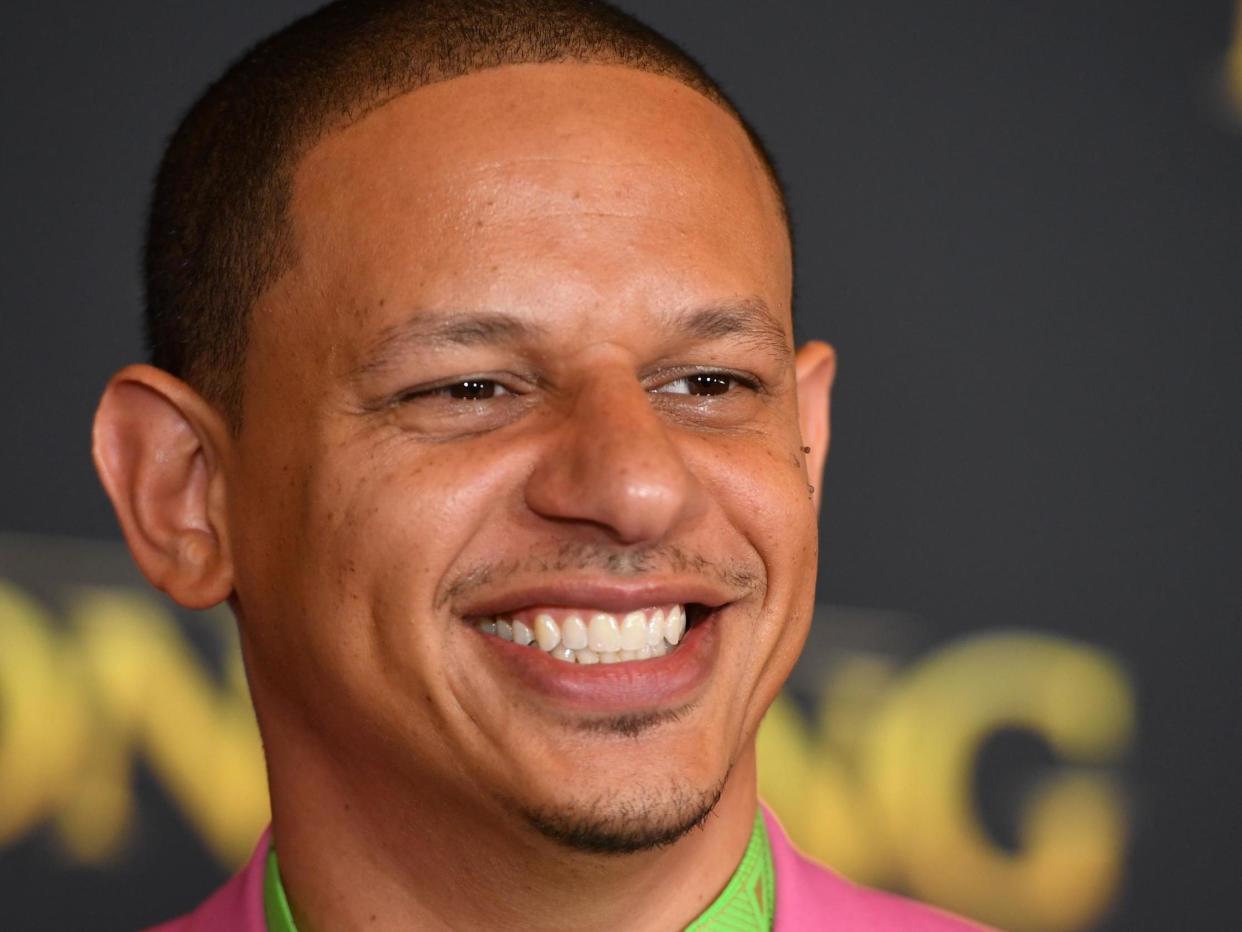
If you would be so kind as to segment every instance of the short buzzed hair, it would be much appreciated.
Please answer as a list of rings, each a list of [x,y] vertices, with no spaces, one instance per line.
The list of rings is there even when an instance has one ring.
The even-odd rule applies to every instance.
[[[150,210],[144,258],[146,335],[152,363],[187,381],[220,410],[235,430],[241,423],[242,380],[250,312],[255,302],[296,259],[288,216],[294,171],[302,158],[324,136],[348,126],[395,97],[425,85],[505,64],[573,62],[620,65],[669,77],[705,95],[739,120],[772,180],[783,211],[786,204],[772,161],[761,141],[718,86],[691,56],[644,24],[601,0],[336,0],[263,40],[240,58],[194,104],[171,139],[159,169]]]

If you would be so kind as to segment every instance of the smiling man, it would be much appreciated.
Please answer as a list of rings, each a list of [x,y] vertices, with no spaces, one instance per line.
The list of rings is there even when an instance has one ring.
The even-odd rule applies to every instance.
[[[152,583],[191,608],[228,601],[236,614],[268,766],[274,824],[248,868],[173,930],[459,929],[956,929],[962,924],[919,906],[854,887],[798,856],[756,801],[754,732],[797,658],[811,617],[817,560],[816,517],[835,358],[826,344],[792,345],[792,251],[781,190],[766,154],[713,82],[677,47],[610,7],[586,0],[336,2],[258,45],[205,94],[173,137],[157,182],[147,246],[148,328],[155,366],[128,366],[109,383],[97,414],[94,455],[133,554]]]

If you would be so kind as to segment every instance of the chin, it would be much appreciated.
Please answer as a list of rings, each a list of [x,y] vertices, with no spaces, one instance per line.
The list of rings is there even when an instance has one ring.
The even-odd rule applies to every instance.
[[[527,772],[520,795],[509,796],[505,806],[540,835],[574,851],[616,855],[647,851],[670,846],[703,824],[715,808],[734,769],[735,754],[724,751],[730,744],[716,728],[686,720],[674,725],[654,715],[625,715],[596,719],[569,745],[546,749],[537,758],[543,762]]]
[[[626,855],[668,847],[704,824],[719,801],[727,780],[727,774],[716,783],[705,787],[696,787],[687,782],[666,782],[636,787],[627,792],[609,792],[592,799],[570,799],[560,804],[539,808],[518,806],[520,813],[535,831],[568,849],[580,852],[608,855]]]

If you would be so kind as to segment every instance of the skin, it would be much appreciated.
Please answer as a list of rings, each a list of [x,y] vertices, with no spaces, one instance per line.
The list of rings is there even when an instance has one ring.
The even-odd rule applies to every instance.
[[[95,425],[95,458],[137,562],[155,585],[192,608],[229,600],[237,616],[268,763],[281,872],[301,929],[675,929],[688,923],[722,890],[745,849],[755,809],[754,732],[801,650],[811,615],[816,567],[816,495],[827,447],[833,352],[821,342],[792,349],[790,245],[774,192],[740,125],[716,104],[670,79],[608,65],[507,66],[429,86],[397,98],[314,147],[296,170],[291,216],[299,258],[255,307],[245,368],[243,427],[233,435],[211,406],[178,379],[146,366],[129,366],[108,384]],[[636,709],[597,697],[568,702],[533,687],[468,622],[483,609],[541,585],[559,586],[557,604],[589,604],[591,587],[699,587],[725,604],[715,621],[709,674],[689,692]],[[673,843],[621,855],[578,850],[533,827],[532,815],[641,835],[679,827],[721,793],[711,815]],[[721,394],[686,394],[686,377],[704,369],[738,375]],[[470,402],[437,390],[471,376],[501,386],[493,397]],[[700,311],[725,308],[708,328]]]

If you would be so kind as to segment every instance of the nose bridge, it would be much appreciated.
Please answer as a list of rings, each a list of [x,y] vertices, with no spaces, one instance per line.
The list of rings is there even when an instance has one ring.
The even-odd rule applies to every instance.
[[[668,443],[667,426],[653,409],[649,395],[633,374],[621,366],[610,366],[583,377],[573,395],[566,426],[574,435],[581,436],[582,431],[611,427],[610,431],[600,431],[601,439],[607,442],[623,442],[645,432],[651,434],[646,441],[659,445]]]
[[[696,505],[698,488],[679,451],[669,425],[652,406],[650,396],[639,383],[632,370],[620,364],[597,367],[576,383],[539,465],[528,483],[527,502],[533,511],[553,520],[583,523],[605,528],[616,541],[629,544],[659,540]]]

